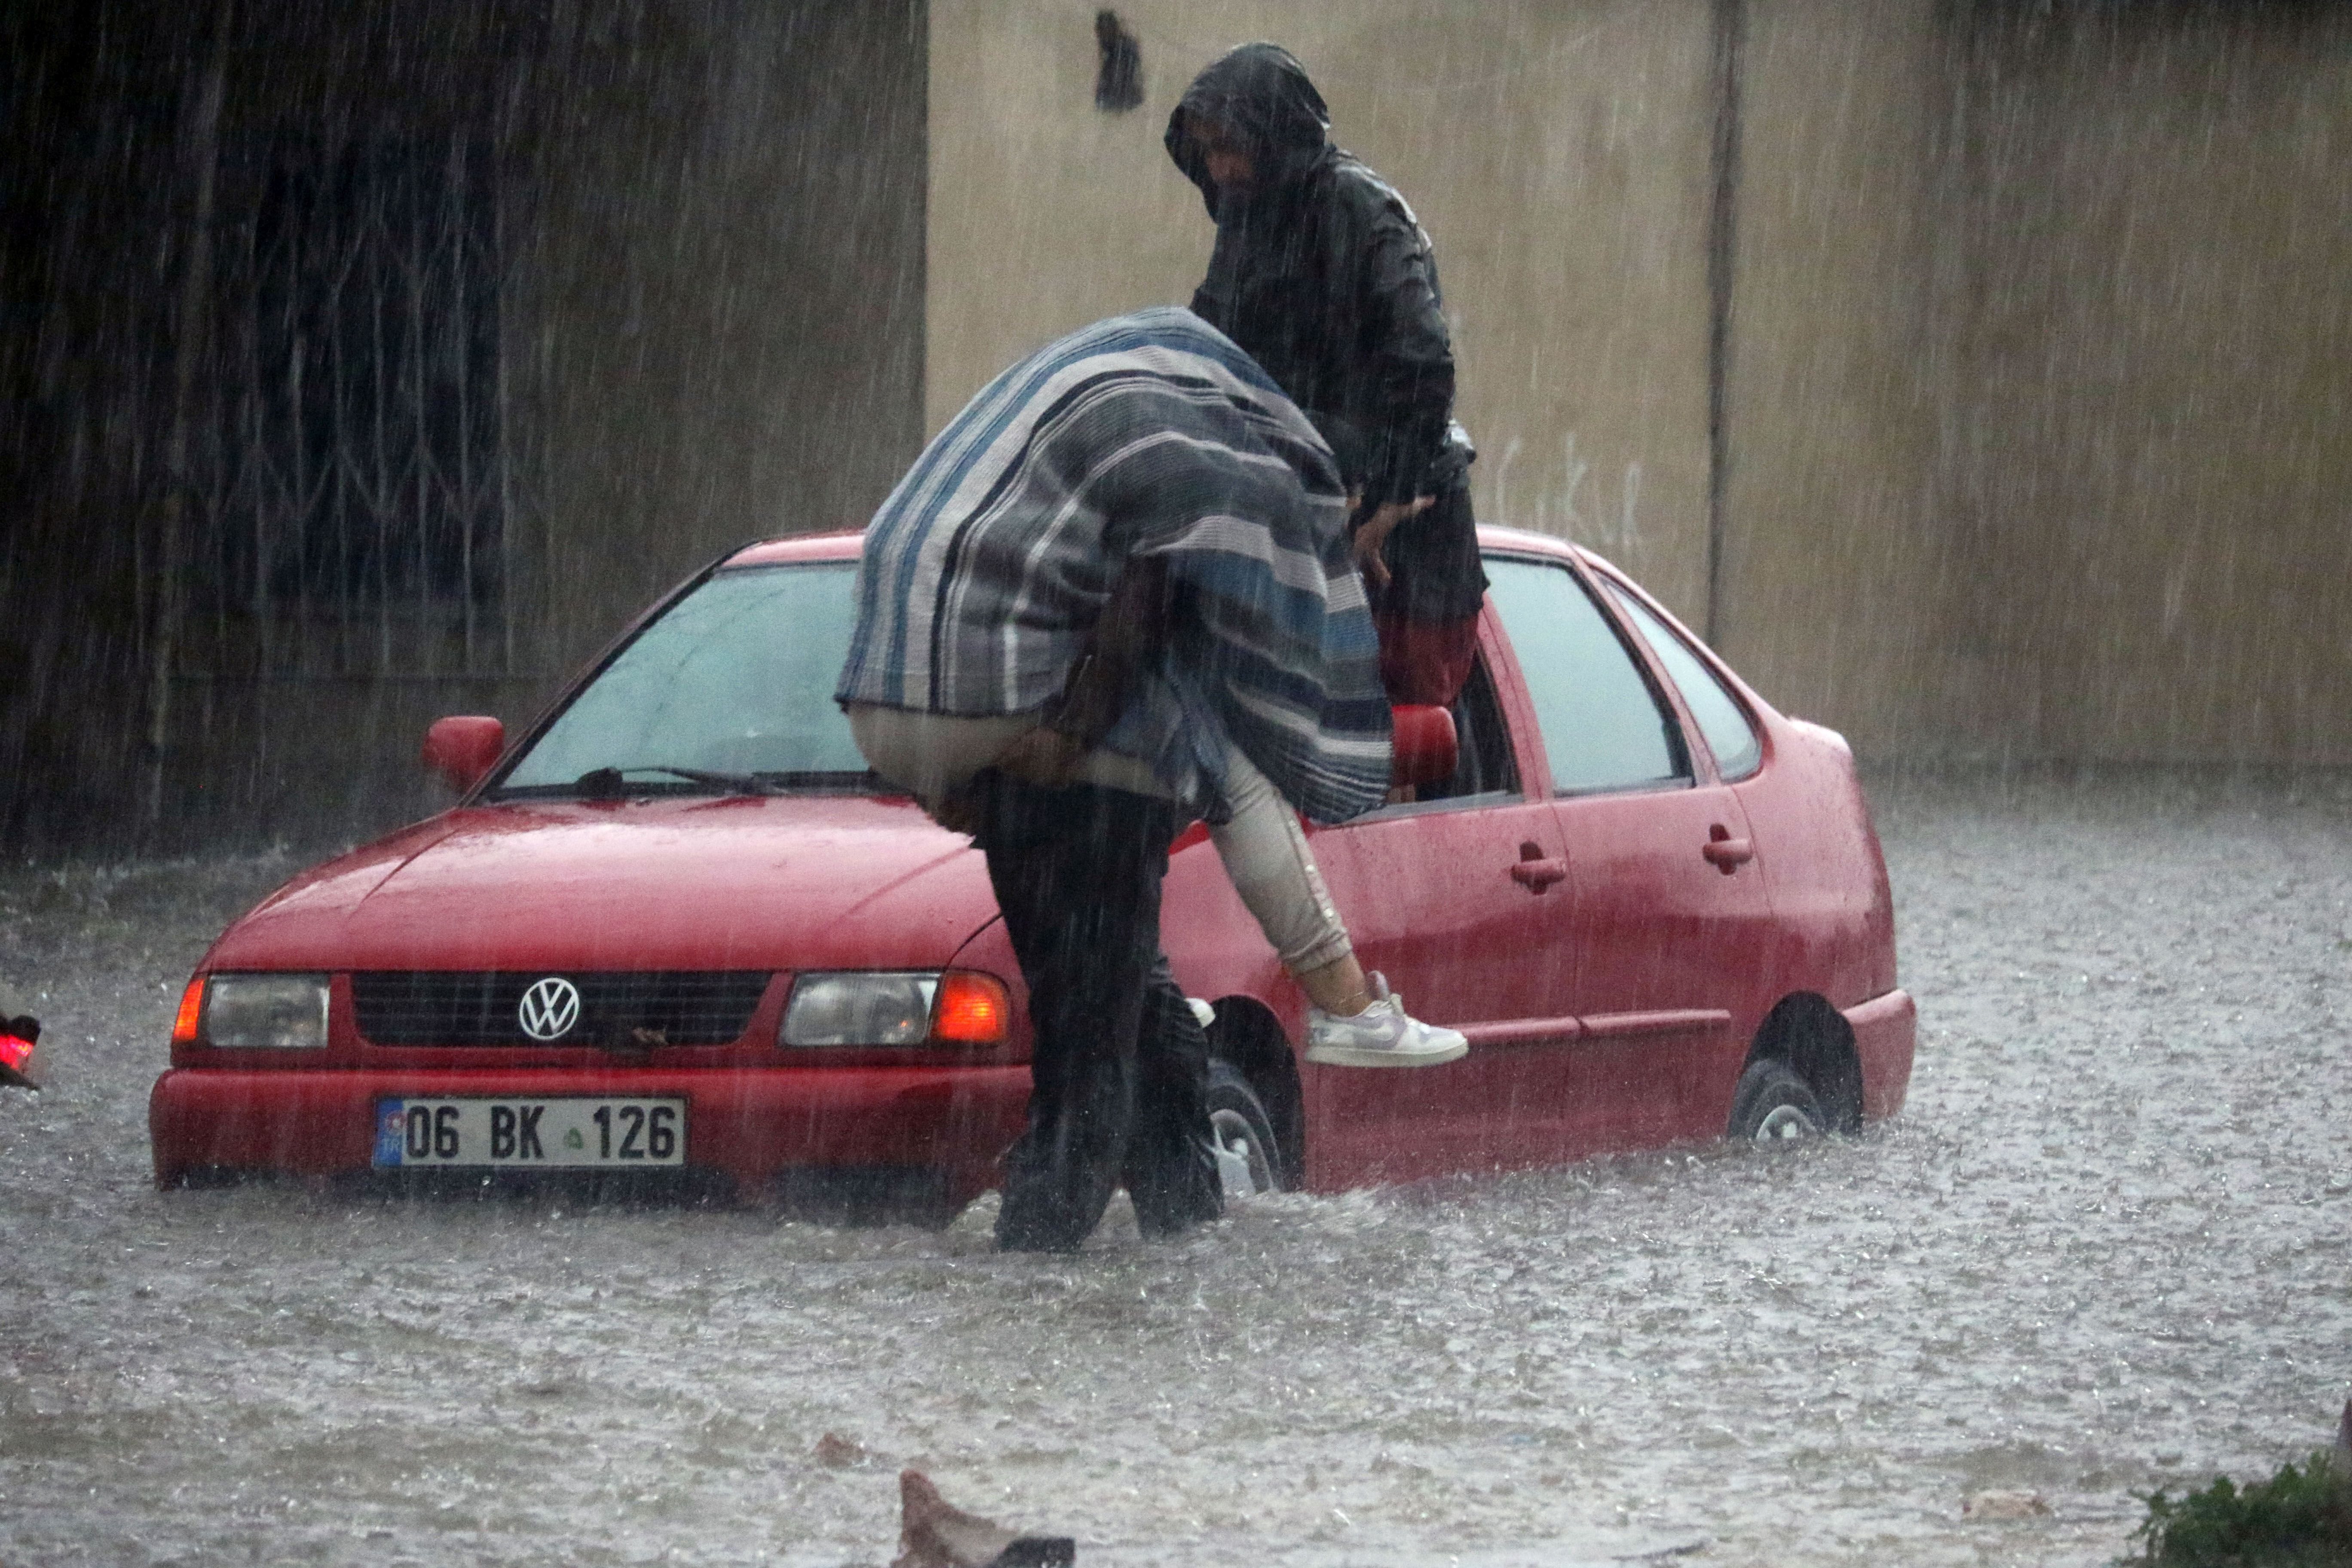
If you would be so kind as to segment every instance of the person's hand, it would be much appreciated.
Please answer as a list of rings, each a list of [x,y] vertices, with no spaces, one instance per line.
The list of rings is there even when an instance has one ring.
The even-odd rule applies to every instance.
[[[1047,725],[1024,732],[991,764],[998,770],[1043,787],[1058,788],[1069,784],[1079,763],[1090,748],[1087,742]]]
[[[950,792],[927,810],[933,820],[950,831],[977,837],[981,824],[980,805],[969,787],[961,787]]]
[[[1411,501],[1392,501],[1380,504],[1356,531],[1353,539],[1353,550],[1360,570],[1377,584],[1386,587],[1391,576],[1381,552],[1389,536],[1401,524],[1433,506],[1435,497],[1421,495]]]

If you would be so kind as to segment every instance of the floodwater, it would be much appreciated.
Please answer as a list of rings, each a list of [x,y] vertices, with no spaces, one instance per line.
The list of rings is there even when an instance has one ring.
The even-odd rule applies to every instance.
[[[159,1194],[148,1186],[143,1110],[180,983],[212,932],[289,865],[252,861],[11,874],[0,889],[0,966],[46,993],[50,1092],[0,1102],[0,1563],[884,1563],[893,1552],[897,1468],[922,1466],[967,1507],[1079,1538],[1081,1563],[1555,1564],[1639,1557],[1713,1564],[2104,1563],[2123,1550],[2145,1488],[2267,1470],[2323,1443],[2352,1384],[2351,808],[2343,796],[2155,779],[2096,785],[1888,783],[1877,794],[1901,913],[1903,981],[1921,998],[1924,1039],[1906,1115],[1864,1138],[1776,1156],[1714,1147],[1477,1182],[1254,1204],[1195,1239],[1145,1246],[1123,1215],[1080,1257],[995,1257],[982,1208],[946,1232],[826,1229],[751,1210],[585,1208],[556,1199],[383,1202],[288,1187]],[[1963,1516],[1963,1499],[1989,1489],[2038,1491],[2052,1512],[2016,1521]]]

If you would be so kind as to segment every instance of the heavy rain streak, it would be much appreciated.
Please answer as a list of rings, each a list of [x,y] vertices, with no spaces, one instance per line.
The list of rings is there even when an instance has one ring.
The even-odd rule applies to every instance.
[[[2155,1563],[2169,1499],[2312,1458],[2311,1563],[2352,1550],[2352,10],[2251,0],[57,0],[0,26],[0,1563],[1291,1564],[1308,1568]]]

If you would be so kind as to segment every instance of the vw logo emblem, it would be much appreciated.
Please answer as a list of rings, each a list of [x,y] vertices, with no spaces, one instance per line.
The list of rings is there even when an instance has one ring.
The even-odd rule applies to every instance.
[[[558,977],[547,977],[535,982],[524,994],[517,1012],[522,1031],[534,1039],[550,1042],[563,1036],[578,1020],[581,1005],[579,992],[570,981]]]

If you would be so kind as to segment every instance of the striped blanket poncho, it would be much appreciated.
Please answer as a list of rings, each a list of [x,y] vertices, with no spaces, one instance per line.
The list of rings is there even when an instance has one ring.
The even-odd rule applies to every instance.
[[[1002,373],[932,441],[879,510],[866,533],[856,623],[838,700],[946,714],[995,716],[1037,711],[1056,698],[1126,561],[1139,555],[1163,558],[1184,622],[1155,670],[1102,745],[1141,761],[1191,809],[1217,815],[1228,747],[1237,745],[1294,805],[1317,821],[1344,821],[1381,803],[1390,782],[1390,712],[1377,671],[1377,641],[1345,534],[1346,505],[1329,451],[1307,420],[1241,349],[1186,310],[1164,308],[1109,319],[1057,341]]]

